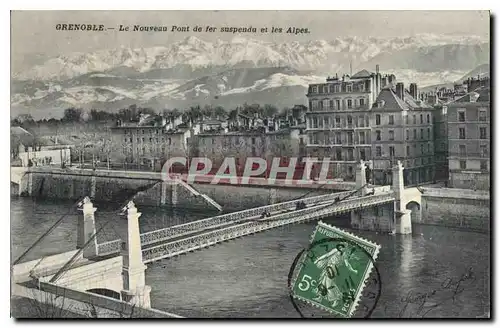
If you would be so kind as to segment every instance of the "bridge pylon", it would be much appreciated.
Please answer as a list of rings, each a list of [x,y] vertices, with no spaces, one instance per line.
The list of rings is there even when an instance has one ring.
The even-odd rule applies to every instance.
[[[366,164],[362,159],[359,164],[356,167],[356,174],[355,178],[356,190],[360,190],[360,195],[358,196],[365,196],[367,192],[366,179]]]
[[[83,212],[83,216],[78,216],[77,235],[77,249],[83,248],[86,243],[95,235],[96,231],[95,218],[94,213],[97,209],[93,205],[89,197],[85,197],[81,203],[81,208],[79,209]],[[97,240],[95,237],[92,242],[88,245],[87,245],[83,251],[83,258],[91,258],[97,256]]]
[[[402,161],[398,161],[392,168],[392,173],[393,183],[392,187],[394,192],[395,198],[394,211],[395,229],[395,233],[400,234],[411,234],[412,230],[411,221],[411,211],[406,209],[405,205],[406,203],[404,197],[405,194],[404,189],[404,183],[403,172],[404,168],[401,162]]]
[[[150,295],[151,287],[146,285],[145,280],[145,271],[147,267],[143,262],[142,255],[141,243],[139,225],[139,218],[141,214],[137,209],[131,200],[126,206],[127,216],[127,235],[125,239],[122,243],[121,253],[123,262],[122,268],[123,284],[123,289],[121,295],[123,300],[141,307],[147,308],[151,307]]]

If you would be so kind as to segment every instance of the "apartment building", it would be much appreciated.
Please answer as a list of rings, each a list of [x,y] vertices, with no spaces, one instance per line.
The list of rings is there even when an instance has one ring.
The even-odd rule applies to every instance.
[[[327,78],[326,83],[309,85],[307,96],[309,105],[306,115],[306,131],[308,139],[307,150],[307,156],[330,161],[329,176],[341,177],[347,180],[353,180],[355,176],[355,165],[361,159],[368,160],[371,156],[371,143],[370,110],[384,84],[391,83],[396,79],[393,75],[382,77],[378,71],[373,73],[363,70],[351,76],[347,75]]]
[[[178,123],[175,125],[169,124],[165,118],[160,116],[148,116],[140,118],[139,122],[124,122],[118,121],[116,126],[111,128],[112,141],[114,148],[111,155],[112,161],[143,164],[150,164],[156,166],[167,158],[173,156],[186,156],[189,152],[189,140],[194,130],[187,125]]]
[[[291,157],[300,157],[305,155],[304,148],[304,142],[301,128],[296,127],[282,129],[275,131],[266,131],[264,127],[260,128],[262,129],[224,132],[225,131],[202,132],[192,138],[193,156],[210,158],[214,167],[219,167],[227,156],[235,158],[236,165],[244,165],[248,157],[258,157],[266,159],[271,163],[273,157],[281,157],[284,163]]]
[[[480,80],[478,88],[464,96],[446,105],[447,109],[448,138],[449,158],[449,186],[457,188],[480,189],[490,189],[490,174],[491,170],[490,151],[491,134],[490,129],[490,89],[484,80]],[[474,84],[474,81],[469,81],[470,84]]]
[[[355,165],[361,160],[372,161],[373,183],[384,184],[392,183],[391,168],[395,161],[402,160],[406,168],[405,173],[406,184],[416,184],[433,179],[432,107],[419,100],[417,84],[411,83],[409,91],[404,89],[404,83],[397,83],[394,75],[381,76],[377,65],[375,74],[364,70],[351,76],[345,75],[341,78],[327,78],[326,83],[309,85],[308,95],[309,109],[306,114],[308,139],[307,152],[308,156],[330,160],[330,176],[350,180],[355,179]]]
[[[403,174],[405,185],[414,185],[434,181],[433,113],[434,109],[430,106],[418,100],[418,90],[416,84],[410,84],[410,91],[406,90],[403,83],[396,83],[396,87],[385,87],[380,93],[372,109],[370,123],[372,127],[372,142],[373,182],[377,184],[392,184],[392,167],[397,161],[401,161],[405,169]]]

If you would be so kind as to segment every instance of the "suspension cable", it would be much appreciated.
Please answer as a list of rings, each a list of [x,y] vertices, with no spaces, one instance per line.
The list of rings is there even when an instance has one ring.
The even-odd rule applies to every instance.
[[[75,207],[81,204],[82,200],[80,200],[73,205],[72,205],[68,212],[61,216],[48,230],[44,233],[27,249],[13,262],[13,265],[16,265],[39,243],[58,226],[66,216],[67,216],[73,211]]]

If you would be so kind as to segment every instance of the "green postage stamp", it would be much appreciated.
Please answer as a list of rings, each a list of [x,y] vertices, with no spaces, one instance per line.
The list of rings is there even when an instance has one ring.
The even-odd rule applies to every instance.
[[[340,317],[349,318],[355,311],[366,283],[378,254],[380,246],[335,227],[319,222],[312,236],[310,247],[303,255],[298,270],[298,274],[292,284],[292,296],[298,299],[327,311]]]

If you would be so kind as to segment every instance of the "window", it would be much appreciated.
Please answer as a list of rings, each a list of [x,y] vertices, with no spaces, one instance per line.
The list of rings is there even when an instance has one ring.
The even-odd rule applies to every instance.
[[[348,159],[349,161],[353,161],[354,160],[353,149],[348,149]]]
[[[340,117],[336,116],[338,117],[335,117],[335,119],[336,127],[340,127]]]
[[[394,131],[390,130],[389,133],[389,140],[394,140]]]
[[[487,145],[480,145],[480,156],[482,157],[486,157],[488,156]]]
[[[329,108],[332,109],[334,108],[334,104],[333,100],[329,100]]]
[[[427,128],[427,139],[430,139],[431,138],[430,133],[430,128]]]
[[[363,99],[359,99],[359,106],[362,107],[365,105],[365,100]]]
[[[348,144],[352,144],[353,142],[353,134],[352,132],[348,132],[347,134],[348,140]]]
[[[347,84],[346,87],[346,92],[352,92],[352,84]]]
[[[312,123],[313,127],[312,125],[313,128],[318,128],[318,121],[317,117],[313,117]]]
[[[459,162],[460,168],[461,169],[466,169],[466,161],[462,160]]]
[[[459,139],[464,139],[466,138],[465,129],[466,128],[459,128]]]
[[[380,125],[381,123],[381,118],[379,114],[377,114],[376,117],[376,125]]]
[[[409,117],[407,116],[405,116],[405,124],[409,124]]]
[[[459,156],[462,157],[466,157],[466,145],[459,145]]]
[[[382,131],[378,130],[376,132],[376,141],[380,141],[381,139],[381,132]]]
[[[347,101],[347,108],[350,108],[348,109],[352,108],[352,101],[353,100],[349,99]]]
[[[430,121],[430,114],[427,114],[427,122],[429,125]]]
[[[358,89],[360,92],[364,92],[364,85],[365,84],[361,83],[359,84],[358,85]]]
[[[328,117],[324,117],[324,124],[325,128],[330,128],[330,118]]]
[[[310,99],[309,104],[309,109],[312,110],[313,108],[313,103]]]
[[[487,139],[486,127],[480,127],[480,139]]]
[[[413,124],[416,124],[416,115],[413,115]]]
[[[140,141],[144,142],[145,140],[145,138],[141,138],[143,139]]]
[[[416,129],[413,129],[413,139],[417,139],[417,133]]]
[[[486,110],[480,110],[479,113],[479,121],[486,121]]]
[[[410,157],[410,146],[406,146],[406,151],[407,157]]]
[[[336,93],[340,92],[340,87],[338,84],[334,86],[334,90]]]
[[[336,159],[338,160],[342,160],[342,153],[340,149],[337,149],[336,152]]]
[[[365,124],[363,116],[360,116],[358,119],[359,127],[363,127],[365,126],[364,122]]]
[[[389,146],[389,153],[391,158],[393,158],[395,155],[395,150],[394,146]]]
[[[320,111],[321,110],[323,109],[323,101],[319,101],[318,103]]]
[[[360,151],[360,158],[361,160],[365,160],[366,158],[365,151],[366,150],[362,149]]]
[[[212,144],[215,144],[215,139],[213,138],[211,138]]]
[[[312,86],[312,93],[317,93],[317,86]]]
[[[390,115],[389,118],[389,125],[394,125],[394,115]]]
[[[420,129],[420,139],[424,139],[424,130],[422,129]]]
[[[347,117],[347,122],[348,126],[351,126],[352,124],[352,118],[349,114]]]
[[[336,144],[340,144],[342,143],[341,138],[341,134],[342,133],[338,132],[336,134]]]
[[[480,170],[484,171],[487,170],[487,161],[483,160],[481,160],[480,163]]]
[[[370,126],[369,122],[369,118],[370,117],[366,116],[366,127],[369,127]]]
[[[323,120],[324,119],[320,118],[318,120],[318,126],[320,129],[323,128]]]
[[[420,124],[423,124],[423,116],[424,115],[420,114]]]
[[[381,157],[382,156],[381,153],[381,148],[382,147],[378,146],[376,148],[376,155],[377,157]]]
[[[144,134],[145,133],[144,130],[141,130],[141,133]]]
[[[255,137],[252,137],[252,144],[255,145],[256,144],[256,140]]]
[[[422,143],[420,146],[420,153],[421,155],[425,153],[424,150],[424,146]]]
[[[149,138],[149,142],[152,142],[153,140],[153,138]]]
[[[408,128],[406,131],[406,140],[409,140],[409,137],[410,133]]]
[[[337,110],[340,110],[341,108],[341,104],[339,99],[337,99],[336,102],[336,106]]]
[[[465,111],[459,111],[458,114],[458,121],[461,122],[465,122]]]
[[[365,134],[364,132],[360,132],[359,139],[359,143],[361,144],[365,144]]]

